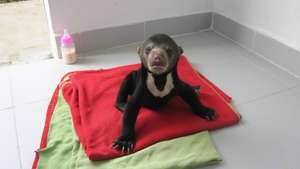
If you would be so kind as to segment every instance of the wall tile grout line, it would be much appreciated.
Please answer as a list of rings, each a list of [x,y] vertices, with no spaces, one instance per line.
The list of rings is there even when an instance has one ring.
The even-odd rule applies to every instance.
[[[214,29],[215,17],[215,12],[212,12],[211,16],[212,14],[211,18],[211,22],[210,29],[213,30]]]

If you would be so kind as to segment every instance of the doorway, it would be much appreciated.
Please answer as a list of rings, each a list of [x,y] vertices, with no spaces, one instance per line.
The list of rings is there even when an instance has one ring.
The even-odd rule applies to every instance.
[[[28,62],[45,59],[51,58],[51,50],[49,32],[43,0],[27,0],[23,1],[17,0],[0,0],[0,64],[6,64],[24,62]]]

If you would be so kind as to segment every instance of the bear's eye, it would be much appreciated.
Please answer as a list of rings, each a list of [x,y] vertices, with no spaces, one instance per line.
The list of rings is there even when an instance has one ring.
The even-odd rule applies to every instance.
[[[152,49],[151,47],[148,47],[145,49],[145,53],[148,55]]]
[[[168,55],[172,55],[173,51],[169,48],[167,48],[166,51]]]

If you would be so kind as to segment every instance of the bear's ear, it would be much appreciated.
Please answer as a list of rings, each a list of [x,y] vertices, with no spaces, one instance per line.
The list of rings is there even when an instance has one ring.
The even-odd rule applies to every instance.
[[[139,45],[137,48],[137,52],[139,56],[140,56],[144,55],[142,53],[142,49]]]
[[[184,52],[183,48],[180,46],[178,46],[178,49],[179,55],[183,54]]]

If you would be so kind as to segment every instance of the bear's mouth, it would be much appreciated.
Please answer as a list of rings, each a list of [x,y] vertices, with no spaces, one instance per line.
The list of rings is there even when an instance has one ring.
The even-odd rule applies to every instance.
[[[151,63],[149,69],[152,73],[156,74],[160,74],[165,72],[166,70],[166,63],[165,63],[161,61],[155,61]]]
[[[154,61],[153,63],[152,61],[151,67],[165,67],[165,63],[161,61]]]

